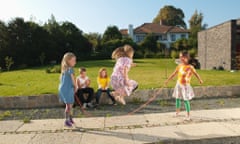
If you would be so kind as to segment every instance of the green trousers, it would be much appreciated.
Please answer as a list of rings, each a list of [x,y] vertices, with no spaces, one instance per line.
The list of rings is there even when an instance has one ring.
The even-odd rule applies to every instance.
[[[187,112],[190,112],[191,107],[190,106],[190,101],[188,100],[184,100],[184,102],[185,108]],[[176,109],[180,109],[181,107],[181,99],[176,99]]]

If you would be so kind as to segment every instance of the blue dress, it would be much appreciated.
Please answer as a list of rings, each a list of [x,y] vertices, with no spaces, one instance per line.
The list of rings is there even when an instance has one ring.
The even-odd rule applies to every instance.
[[[73,82],[71,77],[71,73],[72,74],[74,73],[72,68],[67,69],[63,74],[62,74],[59,86],[59,97],[60,101],[66,104],[73,104],[74,102],[74,87]]]

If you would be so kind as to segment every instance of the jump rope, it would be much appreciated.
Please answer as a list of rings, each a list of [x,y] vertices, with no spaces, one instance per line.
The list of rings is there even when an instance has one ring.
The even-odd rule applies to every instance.
[[[129,112],[125,115],[122,116],[132,115],[146,107],[147,105],[154,101],[161,92],[164,87],[163,86],[159,88],[156,93],[154,93],[152,97],[148,99],[145,103],[142,104],[137,108],[132,111]],[[82,107],[82,103],[79,99],[77,95],[75,94],[74,96],[77,103],[80,107],[80,109],[82,112],[84,116],[89,117],[93,116],[92,114],[88,112]]]

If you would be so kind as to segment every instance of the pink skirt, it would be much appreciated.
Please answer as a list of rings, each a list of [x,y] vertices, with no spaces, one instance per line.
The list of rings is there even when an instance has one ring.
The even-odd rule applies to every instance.
[[[190,100],[195,96],[193,90],[193,89],[190,84],[184,85],[180,85],[182,84],[177,83],[174,89],[173,96],[174,97],[180,99],[186,100]]]
[[[121,78],[116,76],[112,76],[111,79],[111,84],[112,88],[116,91],[115,92],[123,96],[130,96],[135,88],[139,85],[138,84],[137,82],[133,80],[129,80],[128,82],[130,85],[131,86],[126,85],[123,78]]]

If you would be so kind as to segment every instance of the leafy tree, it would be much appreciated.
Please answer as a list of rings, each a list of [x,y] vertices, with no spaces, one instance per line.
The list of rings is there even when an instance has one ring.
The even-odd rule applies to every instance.
[[[51,18],[47,20],[49,21],[46,23],[45,23],[43,28],[47,31],[49,35],[48,44],[48,53],[46,53],[47,57],[49,57],[49,61],[60,61],[62,52],[63,54],[62,50],[64,45],[64,39],[63,34],[60,29],[60,24],[58,23],[53,15],[51,15]]]
[[[9,41],[8,42],[7,55],[14,58],[15,62],[16,65],[20,65],[24,63],[28,57],[27,58],[28,46],[29,48],[28,44],[30,36],[31,36],[27,28],[27,26],[23,18],[16,18],[14,19],[8,23],[8,27],[9,37],[8,36]]]
[[[172,50],[171,53],[171,58],[175,59],[178,58],[179,54],[180,53],[174,50]]]
[[[172,48],[176,50],[177,51],[179,51],[188,50],[189,48],[188,40],[186,39],[179,39],[173,43],[172,44]]]
[[[190,36],[189,40],[190,44],[192,47],[193,48],[197,48],[197,36],[199,31],[206,29],[207,25],[208,24],[202,24],[203,22],[203,15],[200,11],[200,13],[196,10],[192,16],[189,21],[190,31]]]
[[[83,36],[82,31],[78,28],[73,23],[69,22],[63,22],[60,28],[63,35],[64,43],[61,55],[68,51],[71,51],[77,55],[80,59],[84,57],[85,58],[89,57],[92,51],[92,47],[90,41],[89,43],[88,39]]]
[[[7,53],[8,39],[9,35],[8,37],[8,29],[6,24],[2,21],[0,21],[0,67],[4,65],[5,64],[4,59],[7,54],[5,53]]]
[[[108,26],[103,35],[102,43],[103,42],[107,42],[107,41],[119,39],[120,41],[122,39],[122,35],[119,30],[117,26]]]
[[[179,25],[183,27],[184,28],[186,28],[186,23],[184,21],[184,12],[179,8],[174,8],[176,7],[169,5],[167,5],[160,9],[160,10],[157,16],[153,19],[153,23],[160,23],[160,19],[164,25],[175,26]]]
[[[39,56],[42,52],[47,53],[48,49],[45,47],[48,47],[48,43],[47,38],[48,40],[48,34],[42,27],[37,24],[33,22],[25,22],[24,19],[20,18],[16,18],[9,22],[8,27],[8,35],[9,33],[8,40],[8,46],[6,49],[7,53],[5,54],[11,56],[15,61],[15,66],[25,66],[23,67],[30,66],[35,66],[40,64]]]
[[[152,34],[148,34],[144,39],[142,43],[140,44],[143,49],[146,49],[152,52],[158,52],[158,46],[156,37]]]
[[[93,51],[95,52],[96,51],[100,48],[101,44],[102,37],[101,34],[97,33],[87,33],[89,34],[84,34],[84,37],[87,38],[90,43],[91,43]]]

